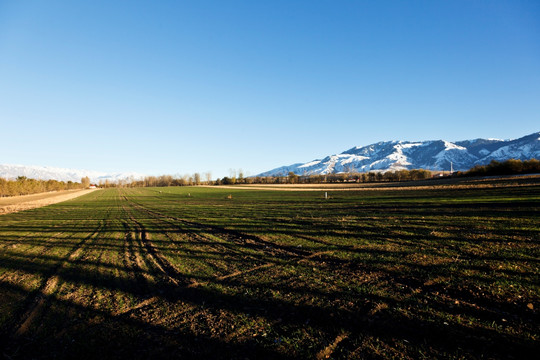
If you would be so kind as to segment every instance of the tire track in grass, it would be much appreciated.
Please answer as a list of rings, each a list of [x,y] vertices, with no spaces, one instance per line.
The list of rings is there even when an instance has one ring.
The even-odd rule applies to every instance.
[[[135,311],[142,309],[158,301],[160,299],[156,296],[149,298],[137,304],[126,309],[119,310],[115,312],[111,313],[113,317],[117,317],[124,316]]]
[[[60,276],[61,270],[66,267],[67,264],[74,261],[80,257],[83,251],[83,246],[91,239],[97,236],[103,228],[102,222],[95,231],[74,245],[65,257],[56,264],[51,273],[44,281],[41,287],[37,290],[38,294],[34,298],[30,305],[26,310],[19,321],[15,326],[14,337],[20,337],[26,333],[36,318],[40,315],[41,311],[45,305],[48,298],[56,292]]]
[[[146,273],[144,269],[144,263],[140,256],[139,252],[137,251],[132,229],[126,221],[121,221],[125,231],[124,242],[124,258],[123,260],[124,266],[131,274],[131,275],[135,280],[136,287],[135,292],[140,295],[143,295],[149,291],[148,284],[152,279]]]
[[[186,253],[203,251],[198,249],[199,247],[204,249],[205,254],[213,252],[221,257],[225,255],[242,258],[243,261],[260,262],[261,255],[257,255],[247,251],[218,237],[212,235],[194,231],[181,226],[177,222],[160,218],[156,215],[152,215],[154,219],[168,226],[172,226],[176,229],[182,232],[184,240],[188,242],[191,246],[195,246],[197,250],[189,249],[183,249]],[[216,272],[221,272],[229,269],[223,264],[215,261],[209,256],[204,262],[205,266],[212,268]],[[176,245],[177,241],[173,239],[169,232],[165,231],[159,232],[165,235],[172,244]]]
[[[309,256],[311,252],[295,247],[276,244],[270,241],[265,240],[258,236],[241,232],[236,230],[226,229],[222,227],[204,224],[166,214],[155,210],[151,210],[138,202],[129,199],[124,195],[124,199],[149,214],[162,218],[168,218],[175,221],[208,233],[216,234],[224,240],[229,240],[248,248],[252,248],[267,253],[271,252],[273,254],[278,253],[284,257],[298,256],[299,257]],[[156,195],[152,196],[161,202],[175,203],[170,200],[164,200],[160,197]],[[273,255],[277,257],[279,255]]]
[[[279,264],[300,264],[305,263],[317,257],[334,253],[337,250],[331,250],[312,252],[306,250],[277,245],[250,234],[245,234],[235,231],[202,224],[161,213],[147,208],[142,205],[130,200],[124,195],[124,200],[132,205],[138,210],[142,211],[156,219],[173,225],[179,228],[178,225],[164,220],[164,218],[179,222],[185,225],[194,227],[204,232],[217,233],[222,240],[228,242],[232,242],[243,247],[254,248],[258,251],[262,251],[265,256],[269,255],[275,258],[275,261],[263,263],[247,269],[234,271],[220,276],[214,276],[212,280],[206,281],[194,281],[187,287],[195,287],[207,285],[210,282],[216,282],[226,281],[232,278],[242,276],[254,272],[270,268]],[[198,233],[192,232],[192,236],[201,237]],[[260,258],[255,261],[260,262]],[[217,243],[214,239],[213,243]]]
[[[274,249],[275,244],[266,241],[252,235],[243,234],[236,231],[213,227],[167,215],[149,209],[140,204],[131,201],[124,195],[124,200],[134,205],[135,208],[146,213],[154,218],[172,225],[176,225],[163,219],[165,218],[180,222],[186,225],[192,225],[201,230],[214,233],[216,229],[222,240],[231,242],[244,246],[254,239],[260,243],[256,244],[260,246],[261,241],[264,245],[264,251],[267,255],[268,251],[280,261],[268,262],[243,270],[234,271],[224,275],[216,276],[212,279],[208,281],[195,281],[187,287],[195,287],[204,286],[212,282],[220,282],[261,270],[267,269],[282,264],[300,264],[305,263],[317,257],[333,253],[337,250],[330,250],[314,252],[281,246],[277,246],[277,249]],[[192,231],[192,236],[212,241],[196,233]],[[217,242],[213,241],[214,245]]]
[[[198,244],[213,249],[218,254],[231,254],[238,256],[243,256],[245,260],[248,256],[250,261],[261,261],[252,255],[238,249],[228,243],[226,243],[221,239],[212,239],[208,236],[204,236],[199,233],[187,230],[185,227],[179,226],[177,222],[171,221],[171,219],[167,220],[152,213],[150,213],[140,207],[136,207],[138,211],[144,210],[145,214],[150,215],[153,219],[170,228],[171,226],[180,231],[187,237],[186,240],[190,241],[191,244]],[[215,272],[223,271],[223,266],[219,266],[214,261],[205,260],[204,264],[209,267],[213,268]],[[168,231],[158,231],[165,236],[172,244],[176,244],[178,241],[173,238]],[[183,250],[188,253],[193,250]],[[192,286],[195,280],[192,280],[192,284],[188,286]]]
[[[137,237],[139,236],[137,231],[131,222],[124,220],[129,217],[126,208],[117,202],[113,205],[123,212],[123,215],[119,218],[113,220],[109,214],[105,217],[110,221],[107,223],[110,227],[112,221],[117,223],[123,231],[119,231],[117,237],[111,236],[111,239],[123,240],[122,250],[113,253],[114,258],[108,258],[112,253],[101,251],[100,259],[104,256],[110,261],[115,258],[122,267],[123,265],[124,271],[122,276],[122,270],[116,269],[116,276],[119,282],[125,281],[128,286],[126,290],[134,296],[133,301],[135,305],[129,305],[128,298],[124,297],[121,302],[126,303],[108,311],[98,307],[96,309],[109,314],[99,319],[95,319],[90,323],[85,326],[87,330],[101,326],[106,321],[110,321],[126,316],[130,316],[133,312],[144,309],[160,299],[156,296],[149,298],[148,297],[151,292],[150,283],[156,279],[148,273],[138,245]],[[109,291],[108,295],[111,304],[119,305],[119,296],[122,297],[121,293],[113,291]],[[58,337],[68,332],[72,329],[81,326],[76,322],[61,330],[57,336]],[[90,295],[89,302],[93,301],[93,295],[97,293],[98,289],[93,288]],[[104,243],[108,242],[105,237]]]
[[[249,269],[242,271],[238,271],[221,276],[215,278],[215,280],[222,281],[231,278],[235,277],[249,273],[262,269],[271,267],[275,265],[274,263],[266,263],[268,264],[259,265]]]
[[[150,237],[144,225],[135,218],[130,210],[123,205],[123,208],[129,220],[135,231],[135,237],[139,243],[139,247],[145,252],[144,260],[152,266],[157,272],[169,282],[170,282],[177,286],[186,285],[190,283],[182,274],[161,252],[152,242]],[[124,199],[127,200],[127,199],[124,195]],[[139,262],[143,260],[140,258]]]
[[[150,216],[161,223],[173,227],[186,233],[190,238],[195,239],[197,243],[204,243],[204,246],[208,246],[216,250],[221,254],[233,252],[233,255],[241,256],[243,261],[250,261],[257,264],[256,266],[231,272],[225,265],[219,267],[213,262],[205,261],[205,264],[213,267],[218,271],[223,272],[226,270],[224,275],[214,276],[212,281],[226,279],[275,265],[278,261],[269,263],[263,260],[267,255],[257,250],[257,254],[247,252],[237,249],[247,249],[244,245],[237,242],[232,242],[215,235],[211,234],[213,231],[200,224],[196,228],[205,233],[210,233],[206,236],[201,235],[201,233],[188,229],[193,222],[187,222],[182,219],[172,217],[150,210],[139,204],[134,203],[124,196],[124,200],[130,203],[133,207],[136,210]],[[190,288],[207,285],[211,281],[198,281],[192,279],[190,284],[186,286]],[[160,231],[170,240],[174,243],[174,241],[166,231]],[[178,225],[179,221],[184,227]]]
[[[261,264],[248,269],[235,271],[228,274],[214,277],[213,281],[223,281],[235,277],[240,276],[263,269],[266,269],[284,263],[288,264],[295,263],[300,264],[322,255],[329,255],[337,250],[332,250],[320,251],[315,253],[300,249],[277,245],[250,234],[245,234],[235,231],[202,224],[190,221],[158,212],[147,208],[142,205],[130,200],[124,195],[124,200],[134,205],[137,209],[145,212],[153,217],[162,221],[166,218],[188,225],[192,226],[206,232],[217,232],[224,241],[231,241],[242,246],[251,245],[255,244],[258,249],[263,245],[265,254],[269,252],[275,257],[282,260],[281,262],[276,261]],[[187,286],[194,287],[209,283],[203,280],[202,282],[195,282]],[[199,234],[192,232],[193,236],[207,240],[209,240]],[[175,225],[174,223],[168,222],[168,224]]]
[[[181,271],[170,261],[166,257],[152,242],[148,233],[143,224],[138,221],[133,215],[129,215],[132,223],[134,223],[141,233],[140,238],[142,243],[153,262],[155,267],[170,281],[176,285],[179,285],[191,287],[198,282],[183,275]],[[185,232],[185,229],[180,227],[176,224],[170,222],[157,215],[150,212],[142,206],[134,203],[124,196],[123,197],[124,201],[128,202],[132,210],[140,212],[151,216],[156,221],[162,224],[165,224],[170,227],[171,225],[180,230]],[[229,251],[231,250],[227,247],[217,245],[216,241],[212,241],[198,234],[189,232],[190,236],[195,237],[199,240],[203,241],[206,245],[212,245],[218,252]],[[175,242],[167,231],[159,231],[159,233],[163,234],[174,244]],[[214,267],[216,266],[214,264],[205,263]]]
[[[335,251],[330,250],[328,251],[323,251],[311,254],[311,255],[303,257],[299,259],[296,258],[279,263],[276,262],[263,264],[244,270],[238,271],[228,274],[221,276],[217,276],[211,281],[216,281],[220,282],[228,280],[232,278],[242,276],[259,270],[271,268],[279,265],[292,264],[301,264],[307,262],[313,258],[318,257],[322,255],[326,255]],[[206,284],[209,282],[201,282],[196,285]]]
[[[350,336],[350,332],[343,332],[339,335],[338,335],[334,341],[318,353],[316,357],[317,360],[329,359],[339,344],[341,342],[346,339]]]
[[[158,302],[160,300],[159,296],[148,297],[153,291],[151,283],[164,281],[172,283],[177,286],[182,284],[179,274],[172,266],[159,252],[159,251],[149,239],[145,227],[133,217],[125,205],[121,205],[122,210],[124,215],[120,221],[124,229],[124,254],[122,260],[124,267],[134,280],[135,279],[132,290],[137,298],[132,306],[124,307],[111,312],[111,318],[116,319],[126,316],[128,316],[137,311],[142,311]],[[151,273],[145,269],[150,270],[152,267],[155,271]]]
[[[141,247],[146,250],[147,258],[150,260],[154,267],[158,269],[161,274],[165,275],[166,278],[176,286],[189,284],[186,280],[174,265],[168,261],[165,257],[152,242],[144,226],[133,217],[130,214],[130,221],[134,224]]]
[[[111,216],[111,237],[106,240],[113,245],[121,241],[121,250],[117,251],[108,251],[106,257],[111,267],[114,267],[114,275],[118,287],[124,289],[120,292],[110,291],[109,297],[117,309],[110,314],[112,315],[122,311],[131,301],[133,297],[144,296],[147,292],[147,281],[142,268],[138,267],[133,247],[133,243],[131,230],[128,224],[125,220],[125,210],[123,207],[120,196],[117,192],[112,199],[115,203],[111,205],[115,210],[115,216]]]
[[[243,247],[248,248],[268,254],[278,258],[303,257],[311,255],[310,252],[302,249],[280,245],[271,242],[251,234],[247,234],[237,231],[215,226],[202,224],[149,209],[140,204],[133,201],[124,196],[125,200],[131,203],[137,208],[155,217],[163,219],[167,218],[174,221],[207,233],[214,234],[226,242],[233,242]]]
[[[189,283],[185,281],[181,284],[189,288],[194,288],[207,285],[211,282],[220,281],[247,273],[270,267],[275,265],[275,263],[262,263],[260,258],[253,257],[253,254],[246,254],[245,252],[236,250],[236,255],[244,256],[247,255],[252,257],[251,260],[260,263],[257,266],[226,273],[222,275],[213,277],[213,280],[205,281],[199,281],[190,279]],[[167,225],[171,225],[180,230],[187,231],[186,226],[194,225],[193,223],[172,217],[166,216],[160,213],[148,209],[141,205],[129,200],[125,195],[123,199],[130,205],[133,210],[149,215],[155,220]],[[192,231],[187,230],[190,237],[203,241],[206,246],[211,246],[216,249],[228,251],[235,250],[232,246],[225,246],[231,243],[221,238],[213,239]],[[130,221],[137,223],[141,227],[142,233],[141,240],[148,241],[143,225],[138,222],[131,214]],[[198,224],[197,229],[207,232],[214,232],[204,225]],[[151,247],[148,252],[154,256],[158,254],[157,249],[150,243]],[[174,278],[177,279],[176,275],[183,276],[171,265],[174,269]],[[171,263],[163,257],[160,257],[166,265]],[[172,275],[162,267],[163,272],[169,277]],[[163,233],[171,240],[166,231],[160,231]],[[183,223],[184,227],[179,226],[177,222]],[[220,243],[216,240],[224,241],[226,243]],[[174,222],[167,221],[166,219],[173,220]]]
[[[133,224],[131,215],[130,215],[126,206],[122,204],[121,208],[124,215],[120,221],[124,229],[124,254],[122,262],[129,276],[134,279],[132,292],[139,299],[135,299],[135,304],[126,308],[125,307],[111,313],[112,318],[117,318],[128,315],[137,310],[141,310],[155,303],[159,298],[155,296],[148,298],[151,293],[150,283],[158,280],[152,276],[145,270],[146,266],[141,254],[137,249],[137,242],[140,246],[140,234],[137,227]],[[139,241],[135,240],[139,237]],[[125,200],[126,197],[121,198]]]
[[[127,250],[126,237],[125,229],[120,220],[117,219],[112,222],[120,229],[124,229],[124,231],[119,231],[111,230],[109,235],[106,240],[105,244],[121,244],[118,250],[111,250],[104,253],[103,262],[110,273],[104,275],[114,280],[114,289],[103,289],[104,294],[106,291],[109,304],[112,304],[111,309],[112,314],[116,313],[120,311],[130,304],[130,300],[134,295],[143,293],[143,291],[134,290],[140,284],[131,268],[131,264]],[[108,270],[104,269],[102,271],[106,272]]]
[[[214,241],[213,242],[201,235],[192,233],[184,232],[181,237],[181,240],[175,239],[171,236],[170,232],[162,231],[161,232],[175,248],[170,250],[175,252],[183,251],[186,257],[187,255],[192,253],[203,252],[200,248],[206,249],[203,251],[209,254],[213,251],[217,254],[227,254],[227,251],[232,251],[236,254],[239,254],[240,252],[233,250]],[[212,269],[213,272],[218,272],[222,270],[222,266],[209,258],[208,258],[203,261],[198,261],[195,263],[191,263],[190,269],[193,270],[197,265],[197,269],[204,273],[206,269]],[[162,222],[171,225],[171,222],[162,220]],[[180,227],[175,226],[178,230],[183,231]],[[187,243],[190,246],[185,246]]]

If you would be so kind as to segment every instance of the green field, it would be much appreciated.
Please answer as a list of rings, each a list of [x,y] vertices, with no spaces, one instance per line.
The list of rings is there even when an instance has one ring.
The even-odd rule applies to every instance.
[[[0,217],[0,356],[9,359],[36,358],[220,358],[255,359],[266,358],[337,359],[442,358],[463,359],[533,358],[540,348],[539,329],[540,283],[539,279],[540,183],[515,183],[485,187],[331,192],[325,201],[323,192],[244,190],[190,187],[115,189],[100,190],[68,202]]]

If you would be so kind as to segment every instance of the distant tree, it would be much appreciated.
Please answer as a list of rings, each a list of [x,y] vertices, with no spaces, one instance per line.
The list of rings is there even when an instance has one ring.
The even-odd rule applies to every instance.
[[[90,181],[89,177],[86,176],[86,177],[81,178],[81,184],[83,188],[88,188],[90,185]]]
[[[536,159],[527,160],[523,161],[514,159],[510,159],[503,162],[493,160],[487,165],[482,166],[478,165],[463,173],[459,174],[463,176],[478,176],[501,175],[519,174],[540,172],[540,161]]]
[[[157,176],[150,176],[146,177],[147,182],[147,186],[152,187],[154,187],[158,185],[158,182],[159,180]]]
[[[523,162],[523,172],[526,173],[531,173],[540,172],[540,160],[534,159],[530,159],[532,160],[527,160]]]
[[[296,184],[298,181],[299,176],[295,174],[295,173],[291,171],[288,175],[288,182],[291,184]]]
[[[237,179],[236,176],[236,170],[231,168],[232,169],[229,169],[230,176],[229,178],[232,184],[235,184]]]
[[[244,181],[244,173],[242,169],[239,169],[238,171],[238,175],[237,182],[239,183],[243,183]]]
[[[165,187],[166,186],[171,186],[173,182],[173,177],[170,175],[162,175],[157,178],[157,186]]]
[[[234,183],[231,178],[227,177],[225,177],[221,179],[221,184],[225,185],[229,185],[234,184]]]

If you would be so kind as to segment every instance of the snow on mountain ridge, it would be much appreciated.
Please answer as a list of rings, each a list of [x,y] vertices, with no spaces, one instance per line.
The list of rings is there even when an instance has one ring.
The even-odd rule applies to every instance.
[[[260,174],[257,176],[282,176],[292,172],[298,175],[323,175],[333,173],[352,172],[383,171],[403,169],[416,169],[420,168],[438,171],[445,170],[450,170],[451,164],[454,170],[465,171],[476,165],[483,165],[488,163],[492,160],[503,161],[512,158],[522,160],[540,158],[540,131],[515,140],[479,139],[451,142],[444,140],[416,141],[384,141],[362,147],[356,146],[337,155],[333,155],[309,162],[280,167]]]
[[[463,147],[452,143],[447,141],[443,140],[445,146],[445,150],[451,150],[455,149],[460,150],[465,150],[467,149]]]
[[[144,175],[132,172],[128,173],[110,173],[88,170],[61,168],[31,165],[32,166],[9,164],[0,164],[0,178],[11,179],[15,179],[20,176],[23,176],[31,179],[46,180],[51,180],[80,182],[82,178],[88,176],[92,183],[98,183],[101,181],[115,181],[129,179],[142,179]]]

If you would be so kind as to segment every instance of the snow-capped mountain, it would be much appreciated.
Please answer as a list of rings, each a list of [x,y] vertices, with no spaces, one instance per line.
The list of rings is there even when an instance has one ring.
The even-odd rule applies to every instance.
[[[492,160],[502,161],[510,159],[526,160],[535,158],[540,160],[540,131],[521,138],[513,140],[480,139],[460,141],[454,143],[443,140],[421,141],[416,142],[402,141],[391,141],[381,142],[362,147],[355,147],[338,154],[305,163],[301,163],[280,167],[260,174],[257,176],[284,176],[292,172],[298,175],[320,175],[347,172],[385,171],[407,169],[450,170],[452,164],[454,171],[461,171],[467,170],[476,165],[486,165]]]
[[[0,165],[0,178],[9,179],[14,179],[20,176],[24,176],[30,179],[52,180],[65,181],[80,182],[82,178],[88,176],[91,182],[97,184],[108,180],[113,182],[121,180],[132,179],[137,180],[143,178],[144,175],[133,173],[109,173],[76,169],[70,169],[40,166],[10,165]]]

